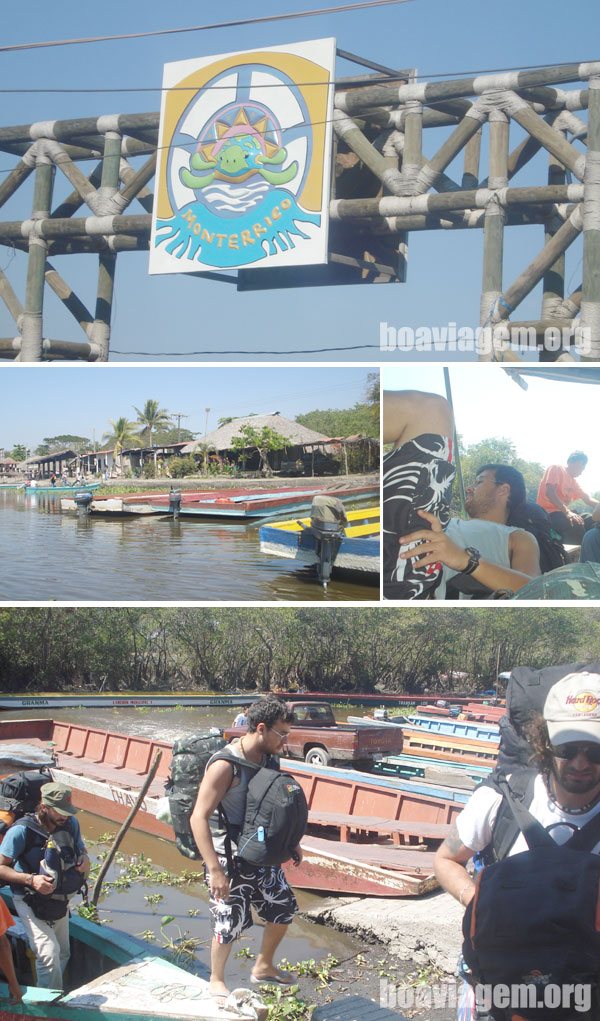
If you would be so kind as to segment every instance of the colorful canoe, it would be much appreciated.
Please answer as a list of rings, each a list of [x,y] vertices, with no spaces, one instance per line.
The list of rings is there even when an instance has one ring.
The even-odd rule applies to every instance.
[[[339,570],[364,572],[377,576],[380,571],[380,507],[374,506],[359,510],[353,510],[346,513],[349,523],[344,532],[344,536],[334,561],[334,569]],[[312,531],[308,531],[310,524],[310,518],[288,520],[263,526],[259,530],[261,552],[270,555],[293,560],[298,564],[304,566],[315,566],[318,561],[317,541]]]
[[[192,974],[170,961],[160,949],[151,948],[142,940],[119,931],[108,925],[98,925],[75,914],[70,919],[71,956],[70,969],[81,984],[68,993],[26,985],[26,976],[19,975],[25,988],[24,1001],[5,1010],[0,1004],[0,1021],[21,1021],[33,1017],[65,1021],[153,1021],[159,1018],[170,1021],[240,1021],[240,1012],[216,1002],[210,994],[207,969],[197,961],[198,974]],[[264,1021],[268,1012],[262,999],[257,997],[255,1017]],[[12,907],[12,900],[8,888],[3,888],[2,895]]]
[[[244,487],[238,490],[207,490],[194,493],[181,492],[181,506],[178,512],[179,517],[240,520],[265,518],[309,509],[315,495],[328,493],[345,502],[374,499],[379,493],[379,483],[365,486],[342,486],[331,488],[325,486],[305,485],[292,490],[283,488],[272,489]],[[169,493],[152,495],[144,494],[127,496],[101,497],[93,501],[89,509],[92,514],[112,516],[145,515],[169,515]],[[60,509],[71,511],[77,510],[75,501],[64,499]]]
[[[84,483],[79,485],[55,486],[48,485],[40,486],[27,486],[25,489],[26,495],[31,496],[40,494],[47,495],[51,495],[69,493],[87,492],[95,490],[101,486],[102,482],[95,482],[91,483]]]
[[[93,708],[97,707],[108,708],[190,706],[229,706],[233,707],[248,706],[259,697],[258,693],[240,693],[229,695],[221,695],[214,693],[191,693],[187,692],[166,694],[157,693],[153,695],[133,692],[120,694],[114,693],[99,694],[81,693],[64,694],[60,693],[48,693],[44,695],[0,695],[0,709],[28,709]]]

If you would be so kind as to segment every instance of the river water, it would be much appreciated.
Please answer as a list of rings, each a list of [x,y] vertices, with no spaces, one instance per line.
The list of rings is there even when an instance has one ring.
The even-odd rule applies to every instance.
[[[180,933],[201,940],[203,944],[197,952],[197,960],[207,968],[209,964],[210,930],[207,893],[198,863],[183,858],[172,843],[131,829],[119,850],[127,857],[150,859],[155,868],[175,874],[198,869],[199,881],[180,888],[139,880],[126,889],[104,888],[99,906],[101,918],[116,928],[134,935],[154,934],[149,946],[163,947],[167,938],[176,939]],[[232,722],[231,713],[222,708],[204,708],[144,709],[94,709],[94,725],[112,731],[155,738],[157,734],[166,742],[211,726],[222,727]],[[285,957],[291,962],[325,959],[329,953],[341,961],[352,958],[363,948],[355,937],[297,918],[280,947],[279,958]],[[227,975],[230,988],[248,985],[252,962],[244,955],[257,953],[262,935],[261,927],[255,924],[237,943],[228,964]],[[96,843],[101,836],[117,834],[119,826],[98,816],[82,812],[79,817],[85,839],[89,841],[90,856],[93,862],[109,847],[108,842]],[[1,718],[56,718],[70,722],[89,723],[89,709],[25,710],[3,712]],[[319,902],[321,896],[299,889],[296,894],[300,910],[307,910]],[[113,866],[107,877],[109,882],[118,879],[123,867]],[[174,915],[174,921],[165,926],[161,934],[161,919],[166,915]],[[159,903],[152,903],[156,896],[163,896]],[[235,956],[242,948],[243,956]]]
[[[0,491],[0,600],[186,601],[195,600],[293,601],[308,600],[317,602],[379,600],[377,585],[334,578],[325,593],[310,568],[295,568],[293,561],[260,553],[258,524],[162,519],[153,516],[106,520],[60,512],[60,497],[41,494],[29,498],[18,492]]]

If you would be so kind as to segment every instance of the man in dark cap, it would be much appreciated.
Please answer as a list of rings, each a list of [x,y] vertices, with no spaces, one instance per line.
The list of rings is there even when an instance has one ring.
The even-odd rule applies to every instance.
[[[42,786],[36,812],[18,819],[6,832],[0,845],[0,884],[9,884],[13,895],[15,911],[21,920],[36,958],[37,985],[43,988],[62,989],[64,971],[69,958],[69,897],[62,889],[66,886],[61,877],[71,869],[76,873],[75,884],[80,880],[82,884],[89,870],[90,864],[76,816],[77,810],[71,801],[71,790],[62,784],[52,782]],[[58,872],[49,867],[48,847],[60,858]]]

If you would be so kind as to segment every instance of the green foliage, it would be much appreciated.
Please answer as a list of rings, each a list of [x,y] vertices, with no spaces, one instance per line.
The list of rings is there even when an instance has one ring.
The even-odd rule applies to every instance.
[[[144,444],[149,447],[153,445],[153,433],[158,429],[172,426],[171,416],[167,410],[160,408],[158,401],[150,399],[145,402],[145,406],[141,409],[134,407],[138,417],[137,424],[141,426],[139,435],[143,440]]]
[[[154,435],[153,441],[155,446],[160,446],[177,443],[191,442],[196,438],[198,434],[182,427],[178,428],[175,426],[167,428],[161,428],[157,429]]]
[[[154,462],[151,460],[144,463],[142,470],[142,477],[148,479],[153,479],[157,477],[157,468]]]
[[[317,1005],[310,1005],[298,996],[298,985],[285,988],[279,987],[267,987],[261,991],[262,998],[268,1007],[267,1021],[310,1021]]]
[[[114,452],[114,456],[118,458],[121,451],[124,449],[135,447],[139,445],[139,436],[136,432],[135,424],[124,417],[119,417],[116,421],[108,420],[112,430],[103,435],[103,444],[106,444],[108,448],[112,448]]]
[[[297,416],[297,422],[328,437],[345,437],[355,435],[360,435],[379,439],[379,403],[375,404],[357,403],[352,409],[340,409],[316,410]]]
[[[168,467],[171,478],[177,479],[192,475],[198,474],[198,466],[193,455],[188,455],[184,456],[175,456],[169,459]]]
[[[265,426],[259,429],[245,424],[236,436],[232,438],[231,445],[232,449],[242,452],[248,449],[255,450],[259,453],[261,470],[269,471],[268,458],[268,453],[285,449],[292,444],[289,440],[269,427]]]
[[[45,437],[34,453],[39,456],[44,456],[49,453],[57,452],[70,449],[78,453],[82,453],[92,448],[92,442],[89,438],[68,434],[65,434],[52,437]]]
[[[518,456],[514,443],[506,438],[492,438],[484,439],[463,449],[459,439],[461,450],[461,463],[465,487],[474,481],[478,469],[488,463],[502,464],[511,466],[519,470],[524,476],[527,491],[528,499],[532,500],[536,499],[538,487],[544,472],[544,467],[539,463],[526,461]]]
[[[15,444],[11,451],[8,452],[8,457],[12,458],[18,462],[26,460],[29,452],[27,447],[22,444]]]
[[[600,657],[600,608],[594,606],[513,608],[509,605],[494,613],[478,608],[403,607],[401,613],[376,607],[331,607],[326,614],[317,607],[214,607],[0,607],[0,688],[8,692],[72,690],[79,691],[116,690],[125,696],[128,691],[174,690],[255,691],[277,686],[344,692],[388,690],[415,692],[443,690],[447,685],[437,679],[438,674],[466,670],[469,690],[488,687],[494,679],[498,653],[501,671],[519,664],[538,666]]]

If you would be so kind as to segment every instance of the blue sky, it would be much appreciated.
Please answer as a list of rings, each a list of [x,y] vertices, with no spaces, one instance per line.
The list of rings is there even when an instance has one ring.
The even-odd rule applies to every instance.
[[[10,380],[10,386],[0,385],[0,447],[9,450],[17,442],[34,449],[44,437],[68,434],[85,436],[98,441],[110,430],[109,421],[123,416],[135,421],[134,406],[141,408],[147,399],[155,399],[171,413],[178,412],[190,416],[181,420],[182,427],[204,435],[209,407],[208,432],[216,428],[219,418],[277,411],[289,418],[316,408],[347,408],[364,399],[368,369],[343,367],[229,368],[224,369],[196,366],[186,369],[149,365],[136,368],[106,365],[94,370],[94,387],[89,387],[89,371],[83,366],[53,368],[46,366],[4,369],[4,381]]]
[[[497,365],[481,364],[450,368],[450,379],[457,430],[466,446],[490,437],[502,437],[512,440],[520,457],[546,465],[564,462],[573,449],[583,449],[589,457],[588,465],[580,481],[585,491],[600,492],[600,456],[595,439],[600,386],[595,385],[538,379],[530,375],[522,377],[528,386],[526,392]],[[413,365],[400,368],[387,366],[382,373],[382,388],[390,390],[415,389],[446,395],[442,368],[438,366]]]
[[[233,348],[269,361],[278,355],[255,355],[258,350],[281,352],[282,359],[298,360],[291,350],[371,344],[352,353],[302,355],[307,360],[397,361],[398,355],[379,352],[380,322],[401,326],[458,324],[477,326],[479,304],[481,231],[416,233],[411,236],[408,283],[404,285],[336,287],[237,294],[233,287],[197,277],[148,277],[146,252],[119,256],[112,347],[114,360],[138,360],[135,350],[153,357],[210,348],[218,351],[218,361],[239,361],[243,356],[222,353]],[[468,0],[418,0],[397,6],[283,22],[157,38],[0,54],[1,85],[19,89],[160,88],[163,62],[335,35],[339,47],[392,67],[416,67],[422,76],[457,76],[462,72],[594,59],[599,19],[597,0],[572,0],[568,20],[543,0],[505,0],[497,12]],[[146,4],[107,0],[100,7],[63,0],[56,5],[34,0],[12,6],[3,20],[4,44],[164,28],[306,9],[307,0],[256,1],[253,5],[231,2],[218,5]],[[47,93],[0,95],[0,124],[11,125],[40,120],[159,109],[159,92],[89,94],[79,91],[54,95]],[[507,231],[504,282],[509,283],[542,245],[542,227]],[[56,265],[89,305],[95,292],[96,260],[94,256],[56,259]],[[51,293],[47,295],[46,335],[80,340],[79,330]],[[0,248],[0,263],[19,294],[23,294],[26,258]],[[30,215],[31,192],[29,183],[3,208],[3,219],[20,219]],[[579,284],[581,251],[576,244],[567,259],[567,282]],[[0,336],[13,336],[14,325],[3,306],[0,310]],[[538,316],[539,295],[522,305],[523,318]],[[361,73],[359,68],[339,60],[337,75]],[[14,166],[14,157],[0,152],[0,171]],[[425,144],[429,156],[439,143],[435,136]],[[538,175],[545,173],[544,155],[539,156]],[[529,182],[527,169],[515,182]]]

